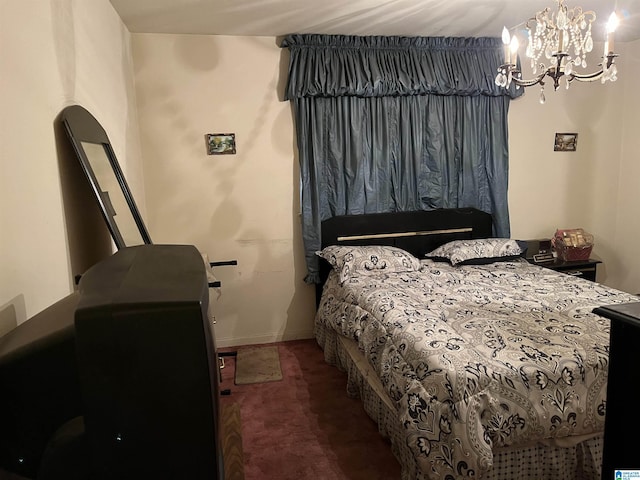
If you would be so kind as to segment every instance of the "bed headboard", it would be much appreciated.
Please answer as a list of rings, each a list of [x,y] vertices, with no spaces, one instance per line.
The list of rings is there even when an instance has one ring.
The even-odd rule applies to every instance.
[[[439,209],[427,211],[416,211],[337,216],[322,222],[322,248],[329,245],[387,245],[399,247],[419,258],[439,246],[452,240],[492,237],[492,215],[473,208],[463,208],[461,209]]]
[[[387,245],[401,248],[420,258],[439,246],[453,240],[477,238],[487,238],[492,236],[492,215],[473,208],[460,208],[458,209],[440,209],[425,211],[415,211],[336,216],[322,222],[321,229],[322,235],[321,242],[322,248],[331,245]],[[320,265],[321,278],[324,283],[330,267],[327,262],[321,260]]]

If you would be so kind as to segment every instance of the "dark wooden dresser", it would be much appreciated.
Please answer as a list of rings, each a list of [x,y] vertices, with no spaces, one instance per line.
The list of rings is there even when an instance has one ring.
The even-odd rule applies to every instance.
[[[611,325],[606,409],[602,479],[614,479],[616,472],[630,470],[638,473],[631,478],[640,478],[640,459],[637,442],[633,439],[640,430],[640,416],[637,411],[637,394],[640,383],[640,326],[640,302],[597,307],[593,312],[611,320]],[[629,473],[622,478],[630,478]]]

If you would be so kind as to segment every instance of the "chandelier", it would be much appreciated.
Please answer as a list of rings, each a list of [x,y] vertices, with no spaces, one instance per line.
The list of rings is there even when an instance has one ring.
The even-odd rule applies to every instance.
[[[614,33],[619,23],[615,12],[611,14],[607,25],[603,56],[598,70],[591,73],[578,73],[578,69],[587,69],[587,54],[593,50],[592,25],[596,18],[594,11],[583,11],[581,7],[568,8],[562,0],[557,0],[557,12],[552,12],[549,7],[539,12],[525,23],[527,39],[526,56],[529,60],[534,77],[528,80],[522,79],[522,73],[518,67],[518,55],[519,41],[515,35],[511,35],[505,26],[501,35],[504,46],[504,63],[499,67],[495,80],[496,85],[507,88],[513,83],[519,88],[541,85],[540,104],[545,102],[544,87],[547,76],[553,81],[554,90],[558,90],[563,76],[567,90],[571,81],[590,82],[600,79],[602,83],[617,81],[617,68],[614,61],[618,55],[614,53]],[[549,66],[539,61],[543,57],[549,61]]]

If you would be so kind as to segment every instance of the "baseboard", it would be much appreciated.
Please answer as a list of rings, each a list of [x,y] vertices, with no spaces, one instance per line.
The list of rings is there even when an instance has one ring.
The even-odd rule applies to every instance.
[[[314,339],[313,330],[305,330],[303,331],[279,333],[275,334],[256,336],[225,338],[216,338],[216,346],[219,348],[231,347],[245,345],[263,344],[304,339]]]

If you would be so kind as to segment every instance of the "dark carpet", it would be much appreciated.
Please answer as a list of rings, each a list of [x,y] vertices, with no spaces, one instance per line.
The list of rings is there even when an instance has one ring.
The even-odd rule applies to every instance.
[[[395,480],[400,479],[400,466],[391,452],[390,445],[379,434],[375,423],[368,417],[359,400],[350,398],[346,395],[346,374],[325,363],[322,351],[313,339],[270,344],[278,347],[283,377],[282,381],[244,385],[234,385],[234,357],[225,357],[225,367],[222,371],[222,388],[231,390],[231,395],[221,397],[222,406],[231,403],[239,404],[242,427],[242,448],[244,459],[244,479],[249,480],[298,480],[302,479],[327,480]]]

